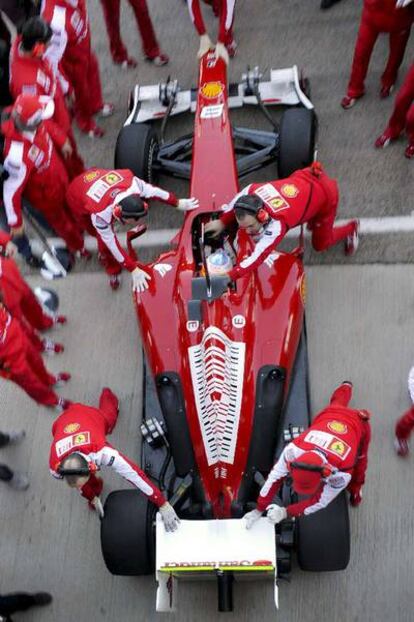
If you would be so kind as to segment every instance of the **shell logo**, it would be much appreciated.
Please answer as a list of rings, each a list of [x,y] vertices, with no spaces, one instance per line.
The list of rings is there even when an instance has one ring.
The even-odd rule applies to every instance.
[[[348,430],[346,424],[343,424],[345,423],[339,421],[333,420],[328,423],[327,426],[332,432],[339,434],[346,434]]]
[[[78,423],[71,423],[67,425],[66,425],[64,429],[64,432],[67,433],[74,433],[80,429],[80,424]]]
[[[282,194],[288,198],[294,198],[299,194],[299,190],[298,189],[295,185],[291,184],[284,184],[281,188],[281,190]]]
[[[201,89],[201,93],[204,97],[208,99],[212,99],[216,98],[223,93],[223,85],[219,82],[215,81],[213,82],[204,83]]]
[[[99,173],[97,171],[93,171],[84,175],[84,181],[87,182],[87,183],[92,181],[98,177]]]

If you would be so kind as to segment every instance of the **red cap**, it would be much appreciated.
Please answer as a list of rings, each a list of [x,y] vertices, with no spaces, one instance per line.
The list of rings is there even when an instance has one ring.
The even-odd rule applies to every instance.
[[[322,472],[318,470],[310,470],[306,469],[306,466],[320,468],[322,469],[325,464],[322,456],[310,451],[304,453],[295,461],[290,464],[290,468],[293,488],[297,494],[309,495],[315,493],[321,484]],[[302,463],[305,468],[299,468]]]
[[[19,118],[22,124],[29,127],[39,125],[41,121],[51,118],[54,113],[54,103],[52,99],[48,97],[26,94],[23,93],[17,97],[12,110]]]

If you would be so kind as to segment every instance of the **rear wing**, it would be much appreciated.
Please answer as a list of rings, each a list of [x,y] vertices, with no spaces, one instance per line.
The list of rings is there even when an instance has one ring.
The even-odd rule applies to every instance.
[[[270,69],[270,80],[262,81],[262,77],[257,67],[252,71],[248,70],[239,83],[231,83],[228,88],[228,108],[240,108],[246,105],[258,105],[257,98],[252,91],[252,84],[257,82],[261,100],[265,106],[281,105],[290,106],[302,105],[308,109],[313,109],[313,104],[302,89],[298,68],[295,64],[292,68]],[[167,114],[173,116],[188,112],[195,113],[197,101],[197,88],[186,90],[181,90],[176,81],[170,83],[145,86],[138,84],[134,87],[130,103],[128,116],[124,124],[141,123],[162,119]],[[168,111],[168,104],[169,98],[164,97],[169,88],[174,90],[173,96],[175,100],[174,105]]]

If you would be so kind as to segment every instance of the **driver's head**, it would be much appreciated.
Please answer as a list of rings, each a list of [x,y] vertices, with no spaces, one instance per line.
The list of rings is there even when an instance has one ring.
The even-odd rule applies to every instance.
[[[291,462],[289,466],[292,479],[292,485],[295,492],[301,495],[312,495],[317,491],[321,484],[325,464],[323,458],[315,452],[309,451],[303,453],[298,460]]]
[[[263,225],[269,220],[269,216],[264,207],[263,200],[258,196],[254,194],[250,195],[244,195],[238,198],[234,205],[235,214],[239,227],[245,230],[248,235],[256,235],[261,229]]]
[[[52,99],[48,97],[26,94],[23,93],[17,97],[12,108],[11,114],[15,127],[20,131],[35,131],[43,121],[51,118],[54,113],[54,103]]]
[[[88,461],[86,459],[81,453],[74,452],[62,460],[57,470],[60,476],[62,475],[67,484],[72,488],[82,488],[90,478],[90,473]]]
[[[115,219],[121,221],[121,222],[136,221],[145,216],[146,216],[148,210],[148,206],[147,202],[143,201],[138,194],[131,194],[117,202],[113,210],[113,215]]]
[[[41,58],[50,42],[53,32],[49,24],[40,17],[32,17],[24,23],[21,30],[22,40],[22,48],[24,52],[28,53],[37,58]]]

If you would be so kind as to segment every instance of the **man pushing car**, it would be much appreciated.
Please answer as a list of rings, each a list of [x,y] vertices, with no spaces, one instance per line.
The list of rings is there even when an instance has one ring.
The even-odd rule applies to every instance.
[[[362,487],[364,483],[368,460],[368,451],[371,434],[369,419],[371,415],[365,410],[352,409],[348,406],[352,396],[352,382],[345,381],[335,390],[327,407],[318,414],[308,429],[286,446],[270,473],[259,494],[256,509],[245,514],[246,528],[250,528],[261,516],[267,508],[267,518],[275,525],[286,518],[312,514],[324,508],[346,489],[350,492],[350,504],[357,507],[362,501]],[[293,491],[303,498],[285,508],[271,502],[288,476],[292,479]]]
[[[110,467],[141,491],[153,503],[158,507],[167,532],[178,529],[179,520],[174,510],[157,487],[153,485],[142,470],[133,462],[107,442],[106,435],[112,432],[116,424],[119,412],[118,399],[110,389],[104,387],[100,397],[99,408],[95,408],[78,403],[72,403],[55,421],[52,428],[53,440],[51,447],[49,464],[52,475],[58,479],[65,479],[69,486],[78,489],[81,495],[87,499],[91,507],[102,513],[102,507],[99,497],[103,487],[102,479],[96,476],[96,472],[102,467]]]
[[[322,251],[343,240],[345,241],[345,255],[351,255],[356,252],[358,244],[358,220],[352,220],[341,226],[334,226],[338,203],[338,191],[337,182],[326,174],[319,162],[314,162],[310,167],[296,171],[288,178],[262,183],[253,183],[244,188],[229,204],[222,207],[224,212],[218,220],[213,220],[206,224],[204,232],[216,237],[228,227],[237,224],[239,239],[246,236],[254,242],[254,249],[251,255],[245,258],[229,272],[230,279],[235,280],[248,274],[262,264],[284,237],[289,229],[307,223],[312,233],[312,244],[315,250]]]
[[[195,198],[187,199],[178,199],[174,194],[152,185],[137,177],[128,169],[117,170],[93,168],[86,171],[77,177],[70,183],[66,197],[67,203],[77,216],[81,225],[92,235],[97,238],[99,254],[106,271],[110,278],[110,285],[115,291],[119,286],[119,277],[123,267],[132,273],[133,290],[141,292],[148,288],[148,282],[151,278],[150,274],[138,266],[136,261],[132,260],[120,245],[113,228],[114,221],[129,222],[138,220],[147,214],[148,208],[147,199],[155,199],[171,205],[182,211],[192,210],[198,207],[198,202]]]

